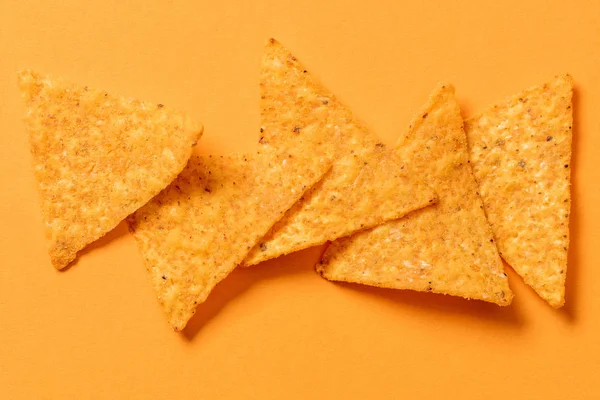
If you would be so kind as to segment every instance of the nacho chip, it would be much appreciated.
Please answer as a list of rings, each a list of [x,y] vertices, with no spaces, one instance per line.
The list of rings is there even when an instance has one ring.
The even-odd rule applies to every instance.
[[[396,150],[401,159],[407,160],[406,168],[431,182],[439,197],[438,203],[431,207],[416,211],[399,220],[392,221],[368,231],[335,241],[329,246],[316,270],[328,280],[352,282],[382,287],[434,292],[482,300],[502,305],[509,305],[513,296],[489,227],[469,164],[466,140],[459,108],[454,96],[454,88],[447,85],[436,90],[422,112],[415,117],[407,134],[399,139]]]
[[[252,251],[243,263],[251,265],[286,254],[330,241],[402,216],[413,210],[432,204],[436,199],[436,195],[428,186],[407,176],[396,157],[377,140],[332,93],[314,81],[304,68],[290,52],[272,38],[267,45],[263,61],[261,76],[262,117],[264,122],[276,124],[280,128],[261,133],[261,141],[268,142],[275,136],[289,133],[301,135],[314,131],[325,132],[325,150],[335,161],[333,168],[320,183],[311,189],[273,228]]]
[[[26,70],[19,74],[20,87],[28,107],[26,119],[35,175],[37,180],[50,256],[55,267],[60,269],[66,266],[76,257],[76,253],[114,228],[131,213],[143,205],[168,185],[186,165],[195,144],[202,134],[202,127],[185,115],[160,104],[151,104],[128,98],[110,95],[106,92],[68,83]]]
[[[555,309],[564,305],[565,285],[569,240],[570,184],[570,171],[572,128],[572,78],[567,74],[556,77],[547,84],[529,89],[509,99],[466,121],[466,129],[474,173],[479,185],[486,212],[502,256],[524,280],[531,287]]]
[[[219,157],[192,157],[187,167],[173,183],[145,206],[128,218],[130,229],[136,240],[160,303],[173,330],[182,330],[195,312],[197,305],[205,301],[212,289],[238,265],[258,241],[302,195],[307,189],[321,178],[331,166],[331,162],[315,151],[315,144],[322,141],[321,133],[295,138],[290,135],[259,145],[259,153],[255,155]]]

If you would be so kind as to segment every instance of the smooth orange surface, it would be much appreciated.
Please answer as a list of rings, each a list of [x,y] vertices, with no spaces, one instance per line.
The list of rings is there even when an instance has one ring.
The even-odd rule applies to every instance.
[[[129,1],[108,0],[99,2],[1,0],[0,13],[0,399],[78,399],[299,398],[600,399],[600,225],[600,167],[600,5],[597,1],[492,1],[400,2],[258,1],[227,4],[223,2]],[[312,267],[322,249],[316,248],[247,269],[238,269],[214,291],[182,334],[171,332],[155,299],[134,242],[124,224],[84,252],[77,263],[64,272],[56,272],[48,258],[22,117],[24,110],[16,85],[16,70],[27,67],[112,91],[174,106],[190,112],[206,125],[200,151],[218,153],[250,149],[258,135],[258,71],[264,41],[272,35],[290,48],[315,76],[333,91],[387,143],[391,145],[440,79],[455,84],[465,116],[563,71],[572,73],[576,84],[574,135],[572,235],[567,281],[567,307],[557,311],[544,304],[511,270],[508,277],[517,298],[509,309],[450,297],[329,283],[315,274]]]

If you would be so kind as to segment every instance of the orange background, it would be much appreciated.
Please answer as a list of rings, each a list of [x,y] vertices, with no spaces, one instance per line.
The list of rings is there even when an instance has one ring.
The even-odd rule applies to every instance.
[[[598,161],[600,154],[600,2],[593,0],[559,6],[560,1],[513,1],[378,2],[373,0],[329,3],[322,0],[223,2],[132,1],[108,0],[87,3],[80,0],[43,1],[1,0],[0,13],[0,398],[156,399],[219,398],[321,398],[600,399],[600,268],[600,198]],[[322,249],[316,248],[231,274],[212,294],[182,334],[172,333],[159,309],[135,245],[124,224],[84,252],[77,263],[64,273],[54,270],[47,255],[22,117],[24,110],[17,88],[15,70],[26,67],[118,93],[167,104],[186,110],[206,125],[200,151],[218,153],[250,149],[258,136],[258,69],[264,43],[271,35],[283,43],[389,145],[394,142],[440,79],[454,84],[465,116],[565,70],[576,79],[574,136],[572,238],[569,260],[567,306],[558,312],[545,304],[511,271],[508,276],[516,297],[510,309],[443,296],[328,283],[311,269]]]

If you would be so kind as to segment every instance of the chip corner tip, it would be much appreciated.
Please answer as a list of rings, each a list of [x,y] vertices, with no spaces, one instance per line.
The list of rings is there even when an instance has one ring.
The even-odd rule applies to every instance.
[[[550,87],[551,88],[559,93],[572,93],[574,89],[574,82],[573,78],[571,74],[567,72],[561,72],[555,76],[544,85],[544,88]]]
[[[204,133],[204,125],[200,122],[186,113],[184,117],[184,124],[185,128],[194,139],[192,143],[193,148],[197,143]]]
[[[564,296],[562,296],[557,299],[545,299],[548,304],[553,308],[559,310],[557,309],[561,309],[565,304],[565,300]]]
[[[452,84],[445,81],[440,81],[442,82],[438,82],[437,87],[437,91],[440,92],[444,92],[454,94],[455,92],[455,86]]]
[[[565,306],[565,302],[563,301],[561,301],[561,302],[553,304],[550,304],[552,308],[557,310],[561,309]]]
[[[60,257],[52,256],[51,254],[51,262],[55,269],[59,271],[63,271],[64,270],[75,260],[75,256],[71,257]]]
[[[503,307],[507,307],[511,305],[514,298],[514,294],[510,289],[503,291],[504,295],[504,298],[502,299],[503,301],[499,303],[498,304]]]
[[[159,302],[166,318],[169,327],[175,332],[181,332],[185,330],[196,313],[198,304],[203,303],[197,299],[193,303],[187,304],[180,303],[167,306],[161,299]],[[185,308],[180,308],[181,304]]]
[[[62,270],[69,266],[77,257],[77,251],[73,251],[72,249],[61,247],[57,242],[52,242],[49,247],[48,252],[52,265],[58,270]]]
[[[24,69],[16,70],[17,82],[19,88],[23,94],[30,94],[36,83],[39,79],[39,75],[32,70],[27,68]]]
[[[569,72],[563,71],[556,76],[557,79],[560,79],[566,81],[569,85],[573,85],[573,81],[574,83],[573,77]]]
[[[66,265],[63,263],[59,261],[55,260],[51,260],[51,263],[54,268],[58,271],[61,271],[65,269]]]
[[[322,258],[315,264],[314,268],[315,272],[323,278],[328,279],[325,275],[325,265],[324,258]]]
[[[180,332],[184,329],[186,325],[186,321],[182,320],[180,317],[176,317],[174,314],[163,308],[163,310],[165,313],[166,318],[168,326],[170,327],[173,332]],[[160,301],[162,307],[163,304],[162,301]]]
[[[245,259],[243,261],[240,265],[240,267],[245,268],[247,268],[255,266],[259,264],[265,260],[260,260],[260,258],[254,256],[254,251],[252,251],[249,256]]]
[[[31,69],[27,68],[21,68],[16,71],[16,74],[19,80],[27,79],[29,78],[33,78],[36,74]]]
[[[424,108],[429,109],[433,108],[435,103],[441,101],[448,101],[455,97],[455,88],[453,84],[443,81],[438,82],[433,91],[430,93],[428,105]]]
[[[128,230],[130,234],[135,234],[137,227],[137,221],[136,214],[138,210],[136,210],[131,214],[127,216],[124,220],[126,223]]]

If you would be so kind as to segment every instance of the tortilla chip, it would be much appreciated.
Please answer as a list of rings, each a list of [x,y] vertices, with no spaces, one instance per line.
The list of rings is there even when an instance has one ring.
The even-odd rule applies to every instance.
[[[335,241],[329,246],[316,270],[328,280],[352,282],[382,287],[432,292],[482,300],[502,305],[509,305],[513,296],[489,227],[469,164],[463,123],[452,86],[445,85],[436,90],[423,110],[412,122],[408,134],[399,139],[396,150],[400,158],[407,161],[406,166],[411,172],[428,179],[440,197],[437,205],[416,211],[401,219],[392,221],[368,231]]]
[[[286,254],[330,241],[402,216],[411,211],[435,203],[436,196],[432,189],[419,181],[410,178],[401,168],[400,161],[375,138],[333,94],[316,82],[291,53],[272,38],[267,45],[263,60],[261,76],[262,119],[266,122],[280,127],[261,134],[261,141],[271,141],[273,137],[288,132],[299,135],[314,131],[325,132],[325,150],[335,161],[333,168],[319,184],[314,187],[303,197],[250,253],[244,264],[251,265]]]
[[[570,168],[573,114],[572,109],[573,86],[571,77],[567,74],[556,77],[544,85],[529,89],[486,111],[480,115],[466,120],[466,129],[475,177],[478,181],[486,212],[496,239],[501,255],[536,292],[553,307],[558,308],[564,305],[565,285],[569,240],[570,184]]]
[[[315,151],[315,144],[323,140],[320,132],[300,137],[284,136],[259,145],[259,153],[255,155],[220,157],[192,157],[188,166],[169,187],[128,219],[130,229],[136,240],[160,303],[166,314],[169,324],[178,331],[184,328],[198,305],[204,301],[215,286],[240,264],[251,249],[301,196],[305,191],[322,177],[331,166],[331,162]]]
[[[49,245],[49,252],[53,265],[59,269],[65,267],[76,257],[76,253],[114,228],[131,213],[143,205],[168,185],[186,165],[194,146],[202,134],[202,127],[185,115],[160,104],[151,104],[128,98],[111,95],[103,91],[75,85],[25,70],[19,73],[20,87],[28,107],[26,119],[35,175],[38,183],[46,235]]]

